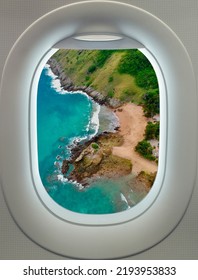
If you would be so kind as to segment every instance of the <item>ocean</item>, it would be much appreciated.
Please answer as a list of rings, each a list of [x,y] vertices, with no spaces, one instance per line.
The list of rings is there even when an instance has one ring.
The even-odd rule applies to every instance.
[[[39,170],[40,176],[44,187],[53,200],[64,208],[75,212],[87,214],[107,214],[114,213],[126,210],[133,206],[142,199],[142,195],[135,193],[126,183],[128,178],[118,180],[108,179],[99,179],[84,189],[79,183],[70,181],[62,175],[61,168],[63,159],[69,159],[71,155],[71,148],[77,143],[81,141],[90,139],[99,132],[105,131],[113,131],[118,124],[118,120],[115,114],[105,106],[101,106],[95,102],[84,92],[68,92],[63,90],[57,77],[53,74],[48,65],[46,65],[42,72],[39,82],[37,100],[37,132],[38,148]]]

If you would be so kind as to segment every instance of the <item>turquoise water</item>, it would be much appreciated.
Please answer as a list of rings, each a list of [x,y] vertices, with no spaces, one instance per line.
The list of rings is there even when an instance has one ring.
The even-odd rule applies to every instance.
[[[89,98],[85,93],[78,92],[72,93],[63,91],[60,87],[59,81],[52,73],[47,65],[43,70],[39,81],[37,101],[37,124],[38,146],[39,170],[41,179],[44,186],[49,195],[60,205],[72,211],[90,214],[98,214],[113,213],[125,210],[137,203],[140,198],[135,194],[120,180],[98,180],[87,188],[83,188],[78,184],[74,182],[69,182],[61,173],[62,160],[69,158],[71,154],[70,149],[78,141],[89,139],[99,131],[106,129],[113,129],[113,122],[117,125],[115,116],[106,107],[102,107]],[[130,205],[127,203],[130,197]]]

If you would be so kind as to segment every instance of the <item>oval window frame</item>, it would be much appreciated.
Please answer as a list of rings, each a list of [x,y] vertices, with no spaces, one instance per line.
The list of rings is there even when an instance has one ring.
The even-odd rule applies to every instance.
[[[0,113],[0,165],[1,183],[8,207],[14,219],[21,229],[33,240],[45,248],[59,254],[77,258],[117,258],[137,253],[151,247],[166,237],[177,225],[186,211],[192,192],[196,175],[196,130],[197,124],[195,79],[189,57],[183,45],[170,28],[148,12],[130,5],[111,1],[87,1],[65,6],[48,13],[31,25],[16,42],[9,55],[3,73],[1,92]],[[115,224],[85,222],[83,213],[77,223],[73,220],[66,220],[52,212],[50,208],[46,207],[33,187],[35,182],[35,177],[31,167],[32,161],[31,141],[33,124],[30,120],[31,89],[35,75],[42,60],[54,45],[65,38],[86,33],[94,33],[105,31],[110,34],[120,34],[136,40],[142,44],[150,51],[157,61],[162,71],[165,81],[167,97],[163,99],[167,106],[163,121],[167,125],[166,129],[161,129],[163,134],[159,136],[165,141],[166,150],[161,152],[160,158],[166,161],[160,176],[158,175],[154,185],[160,184],[155,188],[158,192],[153,202],[132,218],[118,220],[118,213],[110,215]],[[9,82],[10,76],[13,76],[13,64],[21,66],[15,74],[11,83]],[[146,198],[134,208],[142,207],[152,190]],[[119,242],[122,235],[125,242]],[[188,161],[192,163],[193,169],[189,166]],[[188,151],[184,148],[188,142]],[[178,106],[178,96],[181,100]],[[18,163],[23,162],[22,168]],[[10,168],[13,172],[10,177]],[[12,97],[11,92],[16,92]],[[82,19],[86,18],[86,22]]]
[[[136,218],[146,211],[154,202],[160,191],[164,175],[164,169],[160,167],[161,166],[165,166],[166,158],[164,151],[166,150],[166,104],[166,89],[162,73],[158,64],[150,52],[141,46],[141,52],[145,55],[152,65],[155,71],[159,83],[160,99],[164,105],[160,110],[162,113],[160,117],[160,122],[165,129],[160,134],[160,145],[162,149],[160,147],[159,166],[157,175],[152,188],[143,200],[129,210],[112,214],[97,215],[97,220],[95,214],[83,214],[70,211],[56,203],[47,193],[43,185],[39,174],[37,138],[37,97],[38,85],[41,73],[47,61],[57,50],[52,48],[39,63],[34,75],[31,88],[30,113],[30,117],[31,161],[32,161],[31,165],[34,181],[34,187],[42,203],[56,216],[68,222],[83,225],[112,225],[122,223]],[[64,40],[64,44],[70,49],[70,37],[69,40]],[[125,42],[127,43],[122,42],[122,47],[127,48],[129,44],[134,42]],[[80,50],[81,46],[76,42],[75,48]],[[112,44],[105,44],[106,49],[110,49]],[[97,47],[97,49],[104,48],[103,44]],[[83,44],[83,47],[89,47],[89,43],[87,44]]]

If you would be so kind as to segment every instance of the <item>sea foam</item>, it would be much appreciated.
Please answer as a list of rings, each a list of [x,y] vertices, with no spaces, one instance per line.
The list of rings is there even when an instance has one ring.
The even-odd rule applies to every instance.
[[[101,106],[93,101],[93,109],[91,118],[88,126],[88,130],[94,131],[90,136],[90,138],[94,137],[98,132],[99,126],[99,116],[100,108]]]
[[[76,181],[70,180],[69,180],[66,178],[61,174],[57,175],[58,182],[59,181],[61,181],[63,183],[68,183],[68,182],[74,185],[75,185],[75,188],[76,186],[79,190],[83,190],[84,188],[84,186]]]
[[[47,70],[47,75],[51,77],[52,79],[51,83],[51,87],[58,93],[62,91],[63,91],[60,81],[57,75],[54,74],[51,69],[49,65],[47,63],[44,68],[45,69]]]
[[[123,194],[124,193],[120,193],[121,199],[122,201],[126,203],[127,207],[127,209],[130,209],[130,205],[129,207],[128,202],[126,198]]]

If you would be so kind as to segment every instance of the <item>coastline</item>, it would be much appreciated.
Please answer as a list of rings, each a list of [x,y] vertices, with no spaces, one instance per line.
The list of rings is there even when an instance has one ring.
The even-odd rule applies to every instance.
[[[61,66],[56,60],[51,58],[47,63],[49,66],[53,74],[57,76],[57,78],[60,82],[62,90],[70,92],[81,91],[91,97],[97,104],[105,106],[114,112],[117,117],[119,121],[119,128],[117,129],[115,134],[123,138],[123,142],[121,145],[112,147],[112,155],[119,158],[131,161],[132,165],[132,174],[137,176],[143,171],[147,173],[156,173],[157,169],[157,164],[144,158],[138,154],[135,150],[136,145],[144,138],[145,129],[148,121],[143,112],[143,108],[133,103],[125,103],[113,98],[107,98],[101,93],[97,91],[90,87],[82,86],[78,86],[74,85],[71,79],[67,77],[63,70]],[[85,147],[86,150],[87,146],[86,144],[80,147],[76,147],[73,151],[74,158],[82,152]],[[67,165],[69,161],[65,160],[63,163],[63,169],[67,169]],[[106,175],[110,175],[112,170],[107,170]],[[95,141],[95,137],[93,137],[91,141]],[[61,173],[66,174],[66,171]]]
[[[138,175],[142,170],[149,173],[153,173],[157,171],[157,164],[142,157],[134,150],[139,141],[141,141],[144,137],[145,130],[147,123],[147,119],[144,115],[142,107],[137,105],[133,103],[128,103],[123,105],[118,109],[114,111],[117,116],[119,120],[120,126],[118,133],[123,137],[124,141],[121,146],[113,147],[112,153],[117,156],[125,158],[131,160],[133,165],[133,171],[134,175]]]
[[[78,86],[74,85],[73,81],[68,77],[66,75],[60,64],[53,58],[50,58],[47,63],[49,66],[54,75],[56,75],[60,82],[62,89],[69,92],[81,91],[85,93],[92,98],[96,102],[100,105],[105,105],[111,108],[115,108],[114,109],[119,107],[123,104],[120,100],[113,98],[108,98],[106,97],[101,93],[89,86]]]
[[[119,75],[118,68],[118,61],[113,57],[105,66],[93,73],[88,70],[91,63],[91,57],[87,58],[84,53],[79,57],[81,53],[76,52],[74,58],[70,57],[75,53],[70,55],[61,50],[62,55],[57,54],[50,59],[43,69],[38,91],[38,147],[39,173],[44,187],[53,200],[63,207],[74,212],[92,214],[107,214],[120,212],[131,208],[141,201],[148,193],[152,187],[156,176],[157,164],[146,159],[137,152],[136,145],[154,136],[154,140],[148,140],[153,148],[155,143],[159,147],[158,135],[159,129],[159,124],[153,117],[149,119],[144,116],[147,112],[146,89],[136,86],[135,76]],[[147,152],[154,155],[157,161],[158,154],[154,154],[155,149],[146,150],[145,145],[139,151],[147,158]],[[149,126],[145,129],[149,121],[154,123]],[[155,135],[152,129],[155,124]],[[142,104],[140,106],[134,104]]]

